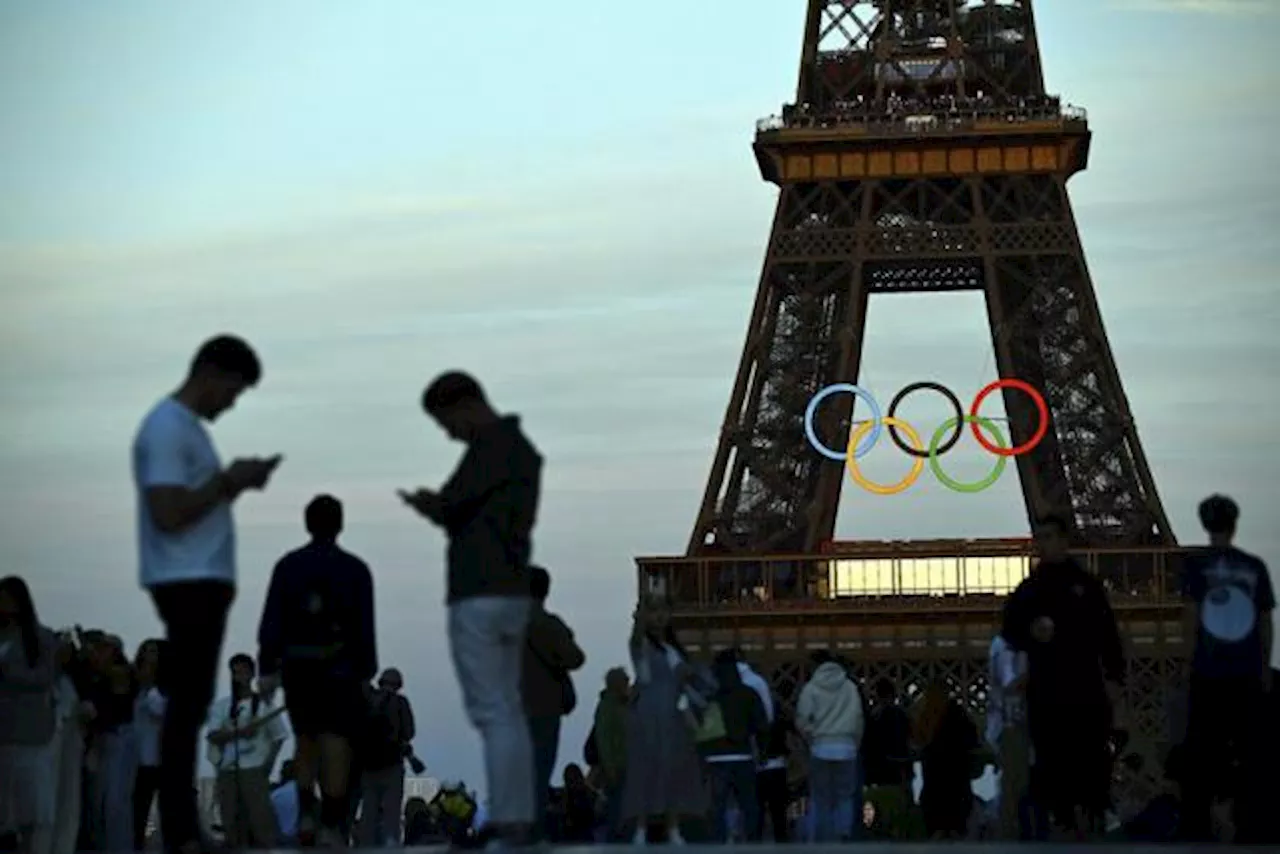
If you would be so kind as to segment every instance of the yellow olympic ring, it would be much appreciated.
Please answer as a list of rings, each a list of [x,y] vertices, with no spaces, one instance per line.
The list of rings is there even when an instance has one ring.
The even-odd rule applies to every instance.
[[[914,463],[908,474],[896,484],[886,485],[878,484],[867,479],[860,471],[857,464],[855,451],[863,437],[872,429],[876,422],[872,420],[859,424],[850,434],[845,462],[846,467],[853,482],[869,492],[880,495],[891,495],[900,493],[911,487],[922,473],[928,454],[913,457]],[[919,435],[910,424],[896,417],[889,416],[879,419],[884,426],[895,427],[902,431],[916,450],[925,452],[926,450]]]

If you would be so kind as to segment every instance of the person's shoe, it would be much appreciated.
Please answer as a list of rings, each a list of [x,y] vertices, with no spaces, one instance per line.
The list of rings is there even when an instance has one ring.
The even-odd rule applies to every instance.
[[[316,840],[315,847],[320,848],[335,849],[348,847],[347,840],[340,831],[334,828],[322,827],[316,832]]]

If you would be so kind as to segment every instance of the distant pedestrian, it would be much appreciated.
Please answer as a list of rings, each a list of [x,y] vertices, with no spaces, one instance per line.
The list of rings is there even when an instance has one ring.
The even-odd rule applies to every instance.
[[[562,718],[573,711],[578,702],[571,674],[582,667],[586,659],[572,632],[560,617],[546,610],[545,603],[551,584],[550,574],[543,568],[536,565],[530,569],[530,587],[534,602],[527,634],[522,673],[522,691],[534,752],[535,836],[544,836],[547,829],[547,812],[552,775],[556,766]]]
[[[452,656],[469,718],[483,738],[491,830],[502,843],[521,844],[532,838],[535,813],[533,749],[522,703],[520,683],[526,632],[532,608],[529,574],[533,532],[539,500],[542,458],[520,429],[519,418],[495,413],[478,383],[465,373],[449,372],[435,379],[423,393],[422,406],[449,436],[468,447],[450,480],[437,492],[426,489],[399,493],[405,504],[445,530],[448,536],[448,631]]]
[[[1264,698],[1270,690],[1273,634],[1272,612],[1277,601],[1265,562],[1233,545],[1240,510],[1232,499],[1215,494],[1200,504],[1199,516],[1210,542],[1208,550],[1187,558],[1184,576],[1189,634],[1195,638],[1189,699],[1186,745],[1187,772],[1183,785],[1183,833],[1190,841],[1205,842],[1211,839],[1211,810],[1216,797],[1234,801],[1243,796],[1248,777],[1243,772],[1262,742]]]
[[[1026,711],[1034,758],[1031,776],[1032,797],[1047,811],[1059,830],[1078,840],[1103,833],[1105,813],[1109,805],[1112,762],[1110,742],[1127,669],[1116,619],[1101,582],[1069,555],[1067,521],[1052,515],[1036,522],[1034,535],[1039,558],[1034,568],[1006,601],[1001,636],[1012,649],[1028,655]]]
[[[235,536],[231,505],[245,490],[263,489],[283,457],[238,459],[224,470],[205,426],[233,407],[241,394],[261,381],[261,364],[249,345],[237,337],[219,336],[201,345],[180,388],[156,404],[144,419],[133,442],[133,475],[138,497],[138,544],[141,585],[149,591],[166,632],[158,687],[168,699],[161,737],[161,767],[157,783],[162,838],[169,851],[198,854],[206,849],[201,838],[194,787],[197,739],[213,696],[227,618],[236,590]]]
[[[280,684],[296,739],[294,769],[299,791],[299,841],[330,845],[344,842],[350,838],[349,803],[353,747],[367,721],[367,687],[378,669],[372,576],[366,563],[336,543],[343,529],[343,506],[334,496],[320,495],[307,504],[304,520],[312,542],[282,557],[273,571],[259,629],[260,690],[268,697]],[[318,780],[321,795],[319,828],[315,827],[314,792]]]
[[[370,698],[369,718],[363,743],[357,748],[361,773],[360,786],[362,805],[362,835],[359,841],[362,847],[399,847],[402,840],[402,812],[404,799],[405,763],[412,755],[412,742],[416,734],[416,726],[411,704],[403,692],[403,676],[397,668],[386,668]]]

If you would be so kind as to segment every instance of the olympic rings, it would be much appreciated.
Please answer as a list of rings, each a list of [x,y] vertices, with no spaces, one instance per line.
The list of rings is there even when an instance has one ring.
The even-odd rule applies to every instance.
[[[997,454],[996,464],[985,479],[968,483],[959,482],[951,478],[942,470],[936,450],[943,434],[949,429],[955,428],[958,434],[963,423],[968,423],[976,427],[981,426],[996,436],[996,445],[1001,449],[1006,448],[1005,439],[996,424],[992,420],[978,416],[969,415],[961,418],[952,418],[942,424],[932,438],[929,449],[928,457],[931,470],[939,482],[954,491],[966,493],[975,493],[983,491],[993,485],[1001,476],[1008,462],[1009,454]]]
[[[862,422],[851,432],[848,445],[849,451],[845,458],[846,468],[854,482],[869,492],[881,495],[891,495],[900,493],[915,483],[924,468],[925,460],[922,456],[916,456],[913,466],[905,478],[896,484],[886,486],[869,481],[859,470],[856,461],[857,455],[853,452],[862,436],[881,422]],[[880,420],[883,424],[901,429],[918,450],[924,451],[919,434],[906,422],[891,416],[887,416]]]
[[[969,493],[981,492],[995,483],[1003,473],[1009,458],[1028,453],[1038,446],[1048,433],[1050,413],[1043,395],[1026,382],[1018,379],[1000,379],[983,388],[975,398],[966,416],[953,392],[940,384],[932,382],[919,382],[906,386],[894,397],[886,415],[869,391],[856,385],[844,383],[828,386],[817,393],[808,404],[804,418],[804,431],[809,442],[821,455],[831,460],[844,462],[852,480],[867,491],[881,495],[892,495],[905,491],[919,478],[926,460],[938,481],[953,491]],[[994,391],[1005,388],[1019,390],[1031,397],[1040,417],[1040,423],[1031,438],[1023,444],[1010,448],[1003,433],[993,420],[977,414],[982,402]],[[866,403],[871,413],[870,418],[857,424],[850,434],[843,453],[824,445],[817,435],[815,424],[818,406],[827,398],[837,393],[847,393]],[[912,392],[925,389],[937,391],[952,404],[957,414],[943,423],[933,434],[927,448],[914,428],[895,414],[903,399]],[[991,472],[984,478],[968,483],[955,480],[942,470],[938,459],[958,443],[965,424],[969,425],[980,445],[998,458]],[[874,446],[885,427],[894,444],[915,459],[912,468],[902,480],[893,484],[879,484],[867,479],[857,464]],[[984,431],[990,433],[995,442],[983,435]],[[943,438],[949,430],[952,434],[944,443]],[[900,437],[899,431],[906,435],[906,442]]]
[[[890,418],[894,417],[901,402],[911,393],[918,390],[933,390],[943,395],[951,404],[956,414],[950,423],[954,425],[954,431],[950,439],[943,445],[936,448],[936,455],[932,448],[928,451],[911,448],[898,437],[895,427],[889,426],[889,436],[896,446],[913,457],[928,458],[946,453],[959,442],[963,429],[964,413],[959,400],[950,389],[938,383],[928,381],[913,383],[905,387],[892,399],[887,414]]]
[[[1030,439],[1022,445],[1009,449],[998,448],[990,444],[982,435],[977,421],[970,422],[972,432],[979,443],[986,450],[999,456],[1015,457],[1030,452],[1042,441],[1048,430],[1050,418],[1049,411],[1044,397],[1027,382],[1011,378],[998,380],[983,388],[974,399],[970,409],[970,415],[976,418],[981,404],[990,393],[1002,388],[1011,388],[1019,390],[1031,397],[1036,406],[1040,420],[1040,426]]]

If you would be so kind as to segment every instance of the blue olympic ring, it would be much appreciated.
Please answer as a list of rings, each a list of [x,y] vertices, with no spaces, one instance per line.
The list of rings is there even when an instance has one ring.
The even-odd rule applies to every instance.
[[[873,425],[870,432],[854,452],[854,458],[859,459],[869,453],[879,438],[884,428],[883,421],[883,414],[878,402],[870,392],[856,385],[843,383],[828,386],[813,396],[806,409],[804,419],[804,428],[806,436],[813,447],[824,457],[837,462],[844,462],[848,455],[847,450],[835,451],[826,446],[817,435],[815,427],[815,417],[818,406],[829,396],[840,393],[850,394],[866,403],[871,411]]]

